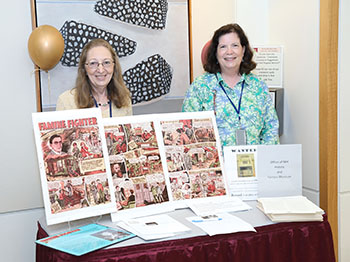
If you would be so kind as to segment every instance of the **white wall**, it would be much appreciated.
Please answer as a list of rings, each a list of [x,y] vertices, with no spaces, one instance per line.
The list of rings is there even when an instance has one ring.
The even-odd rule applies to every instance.
[[[34,209],[13,212],[9,212],[0,214],[0,236],[1,256],[0,260],[5,262],[28,262],[35,261],[35,244],[37,229],[37,221],[44,216],[44,208],[36,208]]]
[[[8,211],[19,210],[26,208],[33,208],[42,206],[40,182],[39,179],[36,155],[34,149],[34,139],[31,121],[31,113],[35,111],[36,106],[35,93],[35,86],[34,77],[30,76],[34,68],[27,51],[27,43],[31,30],[31,17],[29,1],[14,0],[3,2],[0,12],[1,20],[1,41],[0,56],[3,62],[0,66],[2,83],[1,101],[0,106],[2,127],[0,131],[1,147],[0,154],[2,175],[1,180],[0,199],[4,200],[0,206],[0,213]],[[14,192],[21,192],[21,195],[26,197],[15,197]],[[16,17],[11,11],[16,9]]]
[[[30,1],[13,0],[3,2],[0,11],[1,23],[0,27],[1,32],[0,55],[3,62],[0,66],[1,76],[1,101],[0,105],[1,117],[0,141],[1,146],[0,155],[1,162],[0,205],[0,231],[1,261],[34,261],[35,247],[34,243],[36,230],[36,220],[43,215],[42,205],[41,192],[31,120],[31,113],[36,110],[35,87],[34,77],[30,76],[34,68],[27,51],[27,41],[31,31],[31,22]],[[21,192],[20,197],[17,192]]]
[[[302,0],[289,1],[283,0],[237,0],[236,11],[237,21],[248,35],[251,45],[282,45],[284,49],[283,83],[284,93],[284,133],[281,138],[281,144],[302,144],[303,152],[303,194],[317,204],[319,203],[319,174],[318,145],[318,98],[319,32],[319,1],[315,0],[306,1]]]
[[[339,211],[339,261],[342,262],[350,261],[350,251],[349,247],[350,239],[350,204],[350,160],[349,162],[350,154],[350,105],[349,101],[350,95],[350,90],[348,80],[348,75],[350,67],[349,56],[350,58],[350,52],[349,48],[350,44],[350,18],[348,14],[350,13],[350,2],[347,0],[340,0],[339,19],[340,24],[339,29],[339,66],[338,70],[339,74],[338,83],[338,130],[339,134],[338,139],[338,183],[339,187],[338,191]]]
[[[215,30],[221,26],[235,21],[235,14],[234,10],[235,4],[235,0],[192,0],[192,41],[193,49],[192,53],[193,59],[193,78],[200,75],[204,72],[202,67],[201,58],[201,52],[203,47],[212,37]]]
[[[300,0],[290,1],[270,0],[269,10],[270,24],[270,43],[281,43],[284,47],[284,85],[285,91],[284,134],[281,141],[283,143],[295,143],[302,144],[303,150],[303,194],[318,204],[319,200],[319,144],[318,120],[319,114],[318,106],[319,96],[319,21],[320,17],[319,12],[319,0]]]

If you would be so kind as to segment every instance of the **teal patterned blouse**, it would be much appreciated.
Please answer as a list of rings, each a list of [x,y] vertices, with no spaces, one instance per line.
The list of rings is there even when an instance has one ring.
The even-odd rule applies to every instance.
[[[279,124],[276,112],[266,84],[258,79],[254,74],[243,74],[240,80],[232,90],[224,81],[220,73],[215,74],[205,73],[195,79],[186,93],[182,108],[182,112],[205,111],[214,111],[216,116],[216,120],[222,146],[230,146],[236,144],[236,129],[242,128],[246,130],[247,144],[251,145],[262,144],[279,144],[279,139],[278,130]],[[244,86],[242,95],[240,112],[239,116],[235,109],[227,97],[228,95],[238,110],[239,101],[241,93],[243,80]],[[225,90],[226,94],[220,86],[219,82]]]

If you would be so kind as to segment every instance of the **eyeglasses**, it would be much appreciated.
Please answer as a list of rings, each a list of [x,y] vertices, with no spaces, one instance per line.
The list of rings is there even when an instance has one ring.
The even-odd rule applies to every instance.
[[[106,59],[108,60],[105,60],[101,62],[95,61],[97,60],[92,60],[84,64],[87,65],[89,69],[95,70],[101,65],[104,67],[102,68],[108,69],[112,67],[114,63],[112,60]]]

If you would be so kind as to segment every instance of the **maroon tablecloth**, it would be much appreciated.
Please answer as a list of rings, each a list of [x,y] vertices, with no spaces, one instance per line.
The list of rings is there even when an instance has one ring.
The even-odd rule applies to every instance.
[[[257,233],[249,232],[219,235],[215,236],[201,236],[183,239],[155,242],[124,247],[103,249],[78,257],[37,244],[36,247],[36,262],[42,262],[80,261],[99,262],[201,262],[226,262],[230,261],[249,262],[335,262],[335,257],[331,229],[326,216],[324,216],[324,222],[312,222],[282,223],[258,227],[256,227]],[[37,239],[49,236],[38,222]]]

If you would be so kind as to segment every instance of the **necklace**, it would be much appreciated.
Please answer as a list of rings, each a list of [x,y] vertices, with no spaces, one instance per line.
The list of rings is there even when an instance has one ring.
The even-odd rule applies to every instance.
[[[111,118],[112,116],[112,104],[110,100],[109,100],[105,103],[104,104],[100,103],[98,103],[92,94],[92,93],[90,94],[94,102],[96,108],[99,107],[104,107],[108,105],[109,105],[109,114]]]
[[[102,104],[103,103],[98,103],[98,106],[104,107],[108,105],[109,105],[110,101],[108,100],[107,102]]]

